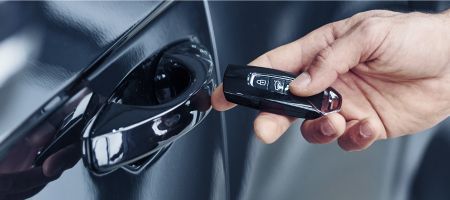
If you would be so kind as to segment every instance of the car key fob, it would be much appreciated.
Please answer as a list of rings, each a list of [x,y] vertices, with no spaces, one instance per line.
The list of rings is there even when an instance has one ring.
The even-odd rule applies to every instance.
[[[339,112],[342,102],[342,97],[335,89],[329,88],[318,94],[307,97],[301,97],[293,95],[289,91],[289,84],[295,77],[294,75],[286,72],[267,68],[250,66],[228,65],[223,80],[223,87],[225,98],[229,101],[241,105],[272,113],[300,118],[313,119],[320,117],[329,113]]]

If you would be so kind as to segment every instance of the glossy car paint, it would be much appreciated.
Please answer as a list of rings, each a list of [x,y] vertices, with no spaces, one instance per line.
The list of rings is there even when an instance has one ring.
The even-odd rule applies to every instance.
[[[435,11],[450,7],[442,3],[378,2],[209,2],[176,2],[137,33],[132,42],[118,45],[117,41],[138,22],[146,17],[160,2],[45,2],[29,3],[9,2],[0,4],[2,27],[0,31],[0,53],[5,40],[28,44],[22,48],[34,50],[24,56],[27,64],[0,80],[0,117],[0,128],[5,144],[18,145],[13,142],[24,135],[14,135],[13,130],[27,122],[27,118],[75,79],[80,72],[94,65],[104,76],[97,76],[89,87],[100,88],[107,83],[119,81],[131,68],[160,48],[175,40],[194,34],[215,55],[219,82],[228,63],[246,63],[270,49],[293,40],[326,23],[346,17],[365,10],[379,9]],[[409,184],[433,129],[412,137],[380,142],[367,151],[349,154],[338,149],[336,145],[309,145],[299,137],[299,121],[275,144],[263,145],[253,135],[251,122],[257,112],[239,107],[224,114],[213,112],[195,129],[181,138],[156,162],[137,175],[120,170],[102,177],[91,175],[81,162],[48,185],[31,199],[408,199]],[[214,35],[208,32],[213,27]],[[208,24],[209,13],[212,19]],[[10,39],[15,37],[28,39]]]
[[[162,50],[161,55],[151,57],[150,61],[146,60],[127,75],[104,106],[93,116],[84,116],[89,120],[83,132],[83,161],[94,174],[101,175],[114,171],[125,165],[129,165],[156,154],[193,129],[206,118],[211,110],[210,96],[215,85],[213,70],[214,65],[211,56],[208,51],[195,41],[185,40],[172,45],[167,49]]]
[[[79,191],[70,198],[79,199],[148,199],[149,197],[157,199],[172,199],[182,196],[189,199],[199,198],[206,199],[216,195],[218,199],[227,198],[222,194],[227,194],[226,189],[225,167],[223,147],[223,137],[219,113],[211,113],[203,122],[187,135],[197,135],[185,140],[181,139],[166,152],[151,168],[147,168],[138,175],[119,170],[104,176],[100,177],[87,173],[87,170],[81,163],[74,168],[74,172],[81,172],[82,176],[77,176],[76,180],[62,178],[53,183],[56,187],[69,187],[63,190],[55,189],[67,195],[67,189]],[[208,17],[203,2],[176,2],[171,5],[134,33],[133,37],[126,38],[126,42],[122,42],[116,46],[111,46],[112,50],[106,54],[101,54],[99,58],[92,58],[90,62],[95,62],[95,70],[85,80],[90,82],[87,86],[92,90],[107,96],[114,90],[114,84],[119,82],[132,68],[151,56],[163,47],[176,41],[190,37],[194,37],[211,52],[213,51],[208,24]],[[140,8],[144,7],[150,12],[155,2],[137,2],[133,5]],[[59,197],[49,185],[48,189],[51,193],[51,199]],[[114,6],[115,2],[105,2],[99,6]],[[145,13],[139,21],[146,17],[149,13]],[[120,23],[116,19],[111,23]],[[124,32],[127,36],[131,33]],[[128,26],[132,28],[134,24]],[[73,184],[77,182],[81,184]],[[37,196],[33,198],[41,198]]]
[[[16,129],[23,128],[24,122],[33,124],[37,117],[30,119],[31,114],[39,110],[46,102],[50,103],[42,112],[42,116],[61,103],[60,98],[52,99],[73,81],[79,75],[110,49],[118,39],[123,34],[152,11],[157,6],[159,2],[138,2],[130,5],[124,2],[109,3],[95,2],[29,2],[25,3],[15,2],[2,2],[1,6],[2,34],[2,45],[1,49],[5,67],[2,66],[3,74],[10,74],[1,80],[0,117],[0,139],[2,148],[8,145],[7,141],[19,137],[24,131],[18,135]],[[8,56],[15,59],[9,62]],[[121,12],[117,12],[120,8]]]

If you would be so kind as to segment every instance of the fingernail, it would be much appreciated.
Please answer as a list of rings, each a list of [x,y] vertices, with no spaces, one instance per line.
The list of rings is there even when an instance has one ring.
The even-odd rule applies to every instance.
[[[321,123],[321,128],[320,126],[322,134],[326,136],[330,136],[335,135],[335,130],[334,128],[328,120],[324,121],[326,122]]]
[[[291,82],[291,86],[292,85],[298,88],[305,88],[309,85],[311,81],[311,77],[309,73],[307,72],[303,72],[295,79]]]
[[[373,136],[373,132],[368,123],[363,123],[360,127],[360,135],[365,138],[367,138],[371,136],[372,134]]]

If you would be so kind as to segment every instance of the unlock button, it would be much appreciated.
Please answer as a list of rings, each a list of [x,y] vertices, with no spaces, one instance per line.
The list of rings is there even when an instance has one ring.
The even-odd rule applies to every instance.
[[[269,91],[278,93],[282,94],[286,94],[285,87],[285,86],[289,84],[287,84],[285,79],[277,78],[271,78],[269,82]]]

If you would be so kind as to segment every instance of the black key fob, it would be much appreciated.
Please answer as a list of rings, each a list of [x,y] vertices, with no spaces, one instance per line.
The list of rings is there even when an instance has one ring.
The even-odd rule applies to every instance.
[[[310,119],[314,119],[330,113],[339,111],[342,103],[342,97],[335,89],[329,88],[318,94],[308,97],[301,97],[293,95],[289,91],[289,83],[296,77],[292,74],[277,70],[267,68],[248,66],[228,65],[223,80],[223,88],[225,97],[228,101],[267,112],[301,118]]]

